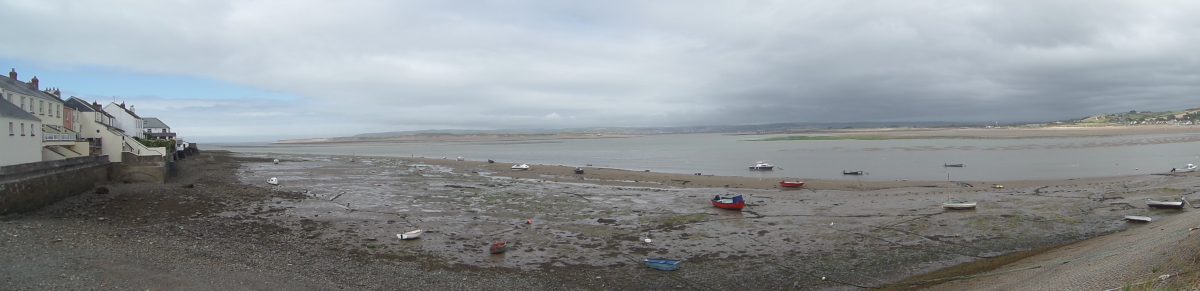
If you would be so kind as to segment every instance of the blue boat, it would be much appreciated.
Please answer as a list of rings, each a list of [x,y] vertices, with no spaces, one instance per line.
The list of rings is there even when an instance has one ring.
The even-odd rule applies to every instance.
[[[650,268],[662,271],[674,271],[679,269],[680,260],[658,259],[643,259],[646,266]]]

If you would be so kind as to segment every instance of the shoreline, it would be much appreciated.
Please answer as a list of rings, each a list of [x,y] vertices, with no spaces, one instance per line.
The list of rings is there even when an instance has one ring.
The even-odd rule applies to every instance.
[[[163,184],[113,184],[109,194],[83,193],[36,212],[1,218],[0,239],[12,251],[0,254],[3,285],[24,289],[176,289],[207,288],[238,289],[377,289],[416,284],[417,289],[470,289],[506,286],[521,289],[839,289],[878,288],[982,258],[1004,258],[1006,253],[1078,241],[1131,228],[1151,230],[1158,226],[1134,227],[1113,220],[1122,214],[1148,214],[1164,221],[1180,221],[1191,217],[1147,210],[1136,202],[1148,197],[1170,196],[1200,185],[1195,174],[1038,182],[999,190],[958,185],[880,184],[847,185],[834,183],[796,191],[779,191],[772,182],[721,176],[681,182],[693,176],[588,168],[597,180],[578,180],[569,167],[537,166],[529,172],[511,172],[506,164],[450,160],[238,153],[208,151],[180,162],[181,175]],[[748,209],[738,212],[715,209],[707,204],[711,194],[732,190],[747,195]],[[682,270],[666,273],[650,270],[637,261],[645,257],[667,257],[685,260]],[[937,206],[947,195],[980,200],[980,210],[946,211]],[[488,242],[499,239],[511,241],[513,247],[504,255],[487,254]],[[427,231],[419,241],[399,241],[394,235],[417,227]],[[266,186],[267,177],[280,177],[281,186]],[[746,279],[732,282],[714,272]]]

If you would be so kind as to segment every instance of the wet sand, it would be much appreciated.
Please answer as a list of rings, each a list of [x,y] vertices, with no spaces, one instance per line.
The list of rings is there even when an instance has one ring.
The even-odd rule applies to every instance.
[[[1146,209],[1144,198],[1190,196],[1200,184],[1197,174],[1155,175],[1076,180],[1006,182],[1004,190],[981,186],[988,182],[877,182],[815,181],[803,190],[780,190],[774,182],[752,178],[699,176],[588,168],[583,176],[571,173],[573,166],[535,166],[529,171],[509,171],[510,163],[338,156],[231,154],[210,152],[180,165],[195,170],[164,185],[112,184],[113,194],[84,194],[35,213],[4,218],[0,241],[12,251],[0,254],[3,285],[23,289],[187,289],[191,288],[312,289],[462,289],[466,288],[567,289],[752,289],[850,290],[883,287],[916,275],[1014,252],[1060,245],[1138,227],[1119,220],[1124,215],[1150,215],[1163,222],[1187,218],[1178,212]],[[747,195],[748,208],[742,212],[714,209],[708,201],[712,195],[731,192]],[[675,272],[652,271],[638,262],[647,256],[683,259],[683,268]],[[947,211],[939,206],[948,197],[979,201],[979,210]],[[511,241],[510,251],[501,255],[487,254],[487,245],[494,240]],[[401,242],[395,235],[418,227],[427,231],[421,239]],[[268,177],[278,177],[282,184],[275,188],[264,183]],[[55,270],[69,264],[66,273]]]

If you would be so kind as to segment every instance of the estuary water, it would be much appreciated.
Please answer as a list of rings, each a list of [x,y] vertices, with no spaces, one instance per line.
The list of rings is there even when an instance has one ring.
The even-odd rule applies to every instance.
[[[235,152],[445,158],[463,157],[469,160],[494,160],[502,162],[599,167],[689,174],[696,173],[731,176],[843,180],[955,180],[978,181],[1041,180],[1117,176],[1166,172],[1190,163],[1200,164],[1200,134],[1134,135],[1125,136],[995,139],[918,139],[795,141],[754,141],[771,135],[676,134],[634,137],[538,141],[486,142],[354,143],[297,145],[289,144],[240,144],[204,145],[206,149],[230,150]],[[760,160],[777,165],[775,171],[749,171],[747,167]],[[868,172],[862,176],[843,176],[842,170]],[[963,168],[948,168],[944,164],[965,164]]]

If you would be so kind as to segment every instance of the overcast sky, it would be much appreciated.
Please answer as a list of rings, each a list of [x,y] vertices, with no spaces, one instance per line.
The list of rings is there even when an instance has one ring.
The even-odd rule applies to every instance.
[[[430,129],[562,128],[600,126],[658,126],[843,121],[1001,121],[1054,120],[1130,110],[1167,110],[1200,107],[1200,1],[572,1],[88,1],[0,0],[0,66],[17,68],[23,81],[37,74],[43,85],[61,87],[68,94],[99,101],[124,101],[137,106],[139,114],[160,117],[183,136],[218,141],[352,135],[365,132]]]

